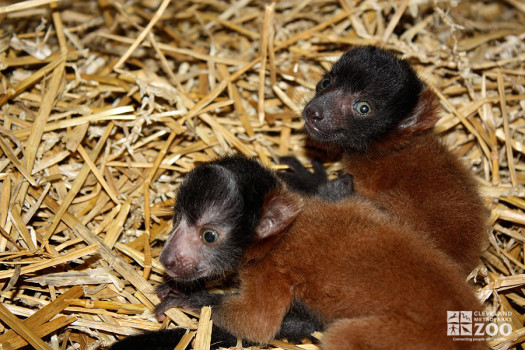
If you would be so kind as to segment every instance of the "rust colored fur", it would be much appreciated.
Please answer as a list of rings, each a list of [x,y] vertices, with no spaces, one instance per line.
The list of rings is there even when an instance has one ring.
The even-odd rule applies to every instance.
[[[206,305],[212,306],[212,318],[215,325],[237,337],[259,343],[267,343],[276,337],[282,329],[295,329],[302,324],[308,325],[308,319],[293,317],[290,324],[289,311],[298,305],[308,311],[307,316],[325,329],[322,345],[325,350],[390,349],[425,349],[429,350],[456,349],[486,349],[485,343],[454,341],[447,333],[447,311],[480,311],[481,307],[466,283],[457,263],[436,247],[426,233],[415,229],[360,196],[350,196],[332,203],[313,197],[302,197],[288,190],[272,173],[253,160],[238,156],[198,166],[181,185],[177,198],[175,227],[162,259],[170,276],[176,281],[192,284],[204,278],[215,278],[227,271],[236,275],[239,283],[239,291],[231,294],[214,294],[204,290],[176,291],[165,298],[155,311],[160,314],[170,307],[180,307],[195,311]],[[240,229],[238,223],[246,219],[236,210],[225,210],[227,204],[242,206],[251,199],[251,224]],[[192,268],[187,264],[171,263],[170,258],[181,256],[198,256]],[[240,164],[244,165],[241,179],[226,176]],[[231,180],[221,193],[215,192],[221,179]],[[239,254],[227,261],[223,258],[233,246]],[[203,233],[216,232],[216,239],[208,240]],[[249,237],[242,246],[234,243],[241,237]],[[211,257],[203,270],[199,260]],[[209,208],[219,208],[222,212],[218,221],[216,211]],[[253,187],[253,178],[265,186]],[[197,188],[193,180],[205,179]],[[219,163],[222,171],[215,171]],[[201,237],[201,241],[188,238]]]
[[[279,329],[281,320],[295,298],[302,301],[329,326],[322,340],[325,349],[486,349],[484,344],[453,341],[447,334],[446,311],[459,310],[480,310],[480,306],[458,272],[457,266],[425,240],[423,235],[393,221],[367,201],[355,197],[336,203],[328,203],[313,199],[304,199],[303,208],[293,223],[284,233],[269,237],[273,242],[269,244],[253,243],[243,256],[239,271],[241,285],[239,294],[227,297],[213,309],[213,320],[220,326],[245,339],[263,343],[271,340]]]
[[[454,154],[449,151],[432,131],[427,131],[412,138],[406,145],[398,148],[371,150],[366,153],[346,153],[345,158],[345,170],[353,175],[355,191],[378,206],[417,229],[428,233],[432,242],[459,263],[466,275],[479,263],[479,257],[485,238],[486,211],[480,198],[474,178]]]
[[[355,48],[345,53],[317,85],[316,95],[305,107],[303,114],[306,130],[312,139],[327,148],[338,148],[343,151],[346,172],[353,177],[355,193],[364,197],[383,210],[413,227],[416,231],[429,233],[429,240],[459,264],[465,276],[479,263],[479,257],[486,240],[486,212],[473,177],[459,159],[444,146],[432,130],[438,118],[436,95],[419,78],[407,62],[397,58],[394,54],[376,47],[367,46]],[[363,113],[356,107],[365,104]]]

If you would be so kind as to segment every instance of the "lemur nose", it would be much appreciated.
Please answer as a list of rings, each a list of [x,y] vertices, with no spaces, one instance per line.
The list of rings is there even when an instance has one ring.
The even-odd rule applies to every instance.
[[[308,106],[305,111],[305,116],[310,120],[316,120],[318,121],[324,119],[324,117],[322,113],[320,112],[318,108],[310,106]]]

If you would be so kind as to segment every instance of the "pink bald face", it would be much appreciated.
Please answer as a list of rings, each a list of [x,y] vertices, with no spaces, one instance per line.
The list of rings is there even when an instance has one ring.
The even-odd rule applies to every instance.
[[[175,279],[186,280],[191,280],[218,275],[224,272],[224,266],[222,266],[218,257],[225,254],[223,250],[228,248],[228,240],[231,235],[231,228],[223,222],[224,208],[210,204],[209,208],[203,212],[202,216],[193,224],[184,216],[179,217],[160,255],[160,261],[166,269],[166,273],[171,277]],[[212,242],[210,238],[214,238]]]

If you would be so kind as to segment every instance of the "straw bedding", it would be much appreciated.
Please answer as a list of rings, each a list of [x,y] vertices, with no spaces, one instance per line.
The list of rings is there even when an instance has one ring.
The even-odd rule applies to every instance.
[[[0,1],[0,320],[0,342],[4,349],[17,349],[27,345],[40,349],[92,349],[139,331],[182,325],[192,331],[184,341],[201,350],[209,347],[209,309],[196,316],[172,308],[169,323],[158,324],[151,311],[158,300],[153,289],[163,280],[163,270],[157,259],[169,231],[174,193],[184,174],[196,163],[233,151],[256,157],[276,169],[279,156],[294,154],[306,162],[300,110],[313,93],[315,83],[345,49],[358,44],[375,44],[390,48],[411,61],[438,94],[444,112],[436,130],[475,173],[491,213],[488,248],[470,279],[489,313],[511,312],[512,334],[489,343],[493,349],[521,348],[525,340],[524,316],[525,168],[523,163],[525,124],[525,4],[518,0],[493,1],[416,1],[286,0],[273,3],[253,0],[134,1],[120,0],[76,1]],[[326,166],[332,175],[342,168],[336,158]],[[276,342],[271,347],[296,348],[291,344]]]

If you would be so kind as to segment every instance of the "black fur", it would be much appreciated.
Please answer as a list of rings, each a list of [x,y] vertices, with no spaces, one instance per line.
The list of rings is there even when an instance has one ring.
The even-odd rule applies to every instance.
[[[312,195],[318,193],[318,187],[322,184],[328,181],[326,172],[321,162],[315,159],[311,161],[313,169],[313,172],[309,171],[306,167],[302,165],[298,159],[294,157],[289,156],[280,158],[280,164],[285,164],[289,166],[289,170],[276,173],[280,179],[284,181],[290,189],[304,195]]]
[[[307,104],[303,112],[306,130],[313,140],[339,146],[345,149],[360,150],[366,150],[368,144],[382,137],[404,122],[416,105],[418,97],[424,87],[414,71],[406,61],[400,60],[390,52],[373,46],[364,46],[347,51],[334,65],[331,71],[317,84],[315,97]],[[368,103],[371,108],[370,112],[364,115],[358,113],[356,105],[363,102]]]
[[[174,276],[178,281],[194,282],[198,279],[212,279],[224,275],[236,265],[244,248],[251,240],[255,228],[259,223],[263,203],[265,195],[278,185],[277,180],[271,171],[262,167],[255,167],[254,162],[246,158],[236,157],[226,157],[216,161],[201,164],[189,173],[179,188],[175,207],[174,222],[174,233],[182,219],[188,225],[197,226],[199,219],[206,217],[205,224],[211,227],[220,227],[227,233],[227,237],[213,245],[200,244],[199,261],[193,266],[189,267],[184,275]],[[165,247],[160,256],[161,263],[169,270],[177,270],[180,264],[175,257],[176,243],[172,234],[166,243]]]
[[[328,181],[324,183],[319,186],[317,196],[325,200],[334,202],[339,201],[350,196],[350,195],[354,195],[353,180],[352,175],[348,174],[343,174],[338,178]]]
[[[113,344],[109,349],[112,350],[173,350],[187,330],[183,328],[177,328],[158,331],[151,331],[136,335],[127,337]],[[217,349],[220,347],[231,347],[235,346],[237,342],[237,338],[220,328],[213,325],[212,332],[212,336],[211,349]]]
[[[169,278],[157,287],[156,291],[159,298],[163,299],[167,297],[172,293],[179,294],[188,294],[205,288],[205,280],[195,280],[190,283],[186,283],[177,281],[173,279]]]
[[[285,339],[293,343],[300,343],[305,339],[309,339],[314,342],[318,341],[310,335],[317,331],[324,331],[324,326],[319,317],[315,315],[301,302],[296,300],[282,322],[281,329],[276,337],[278,339]],[[109,349],[112,350],[172,350],[179,342],[181,338],[188,331],[183,328],[177,328],[158,331],[151,331],[136,335],[127,337],[113,344]],[[213,325],[211,343],[211,349],[226,348],[237,346],[237,338],[228,332],[221,328]],[[255,345],[254,343],[243,341],[243,346],[251,346]]]
[[[295,299],[291,309],[285,316],[282,322],[280,331],[275,338],[286,339],[295,342],[299,342],[306,338],[311,338],[310,335],[314,332],[324,330],[324,325],[318,316],[312,313],[305,304],[299,300]],[[163,301],[182,308],[186,310],[198,311],[204,306],[212,306],[218,306],[228,294],[210,293],[204,289],[187,294],[173,295]]]
[[[290,310],[283,319],[280,330],[276,336],[276,339],[285,339],[293,343],[301,343],[306,337],[315,343],[318,341],[310,335],[315,332],[320,332],[324,331],[325,327],[319,316],[313,313],[302,301],[295,299]]]
[[[190,293],[186,294],[187,293],[172,294],[167,297],[156,307],[156,310],[166,310],[172,307],[180,307],[184,309],[197,312],[204,306],[215,306],[221,303],[222,299],[224,298],[225,294],[211,293],[204,289],[199,290],[195,290]]]
[[[190,219],[190,224],[194,224],[212,204],[217,208],[226,211],[221,216],[221,224],[231,226],[235,237],[241,246],[252,240],[250,234],[259,223],[261,208],[264,200],[264,196],[277,186],[277,182],[270,170],[262,167],[255,167],[253,162],[247,158],[235,157],[226,157],[216,161],[200,164],[188,174],[178,191],[175,209],[176,215],[184,215]],[[216,182],[210,185],[210,181]]]
[[[288,188],[303,195],[315,195],[327,201],[338,201],[354,194],[353,187],[353,179],[351,175],[347,174],[333,180],[328,180],[326,172],[321,162],[317,160],[312,160],[313,173],[311,172],[297,160],[297,158],[288,156],[280,159],[281,163],[289,166],[289,170],[277,173],[280,179],[285,182]]]

